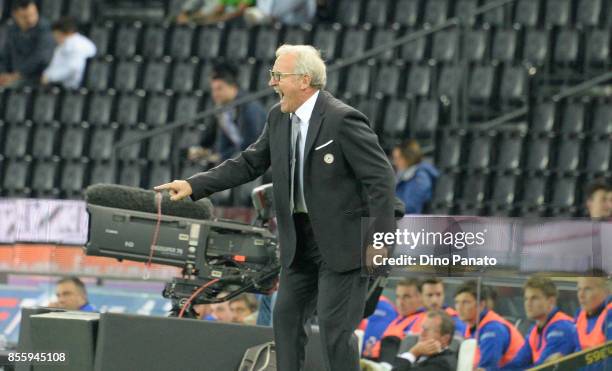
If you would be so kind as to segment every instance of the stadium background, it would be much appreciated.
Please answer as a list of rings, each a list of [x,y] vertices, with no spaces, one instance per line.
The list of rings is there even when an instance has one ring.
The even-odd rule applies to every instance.
[[[240,85],[251,93],[266,88],[276,47],[283,43],[307,43],[319,48],[329,65],[360,59],[364,52],[407,35],[415,35],[412,41],[329,73],[327,89],[367,114],[386,151],[407,137],[417,138],[441,172],[428,214],[514,216],[584,216],[585,186],[596,178],[610,178],[612,122],[612,92],[609,80],[612,15],[612,2],[605,0],[524,0],[502,1],[460,0],[358,0],[330,1],[331,7],[313,23],[296,26],[275,25],[252,27],[224,24],[205,26],[177,26],[165,21],[178,12],[180,1],[140,1],[40,0],[41,15],[53,21],[64,15],[75,16],[82,32],[95,42],[99,54],[89,61],[82,89],[32,88],[0,89],[0,192],[4,204],[15,198],[56,199],[81,199],[84,187],[94,183],[116,183],[146,188],[198,172],[202,165],[179,158],[183,150],[201,140],[212,118],[191,119],[212,106],[207,76],[215,62],[230,61],[240,65]],[[85,258],[79,245],[3,243],[0,247],[0,267],[4,284],[0,285],[0,330],[9,341],[16,341],[15,319],[20,305],[43,304],[52,298],[56,276],[71,273],[87,277],[92,303],[101,309],[161,315],[169,308],[159,295],[165,281],[177,272],[160,268],[153,280],[143,284],[140,265],[122,269],[107,258]],[[250,221],[253,211],[243,206],[252,188],[265,179],[214,197],[217,215]],[[498,311],[513,320],[523,317],[521,278],[490,280],[500,294]],[[112,145],[171,123],[190,121],[190,125],[122,149],[114,162]],[[573,283],[560,282],[562,310],[573,314],[577,307]],[[482,5],[504,4],[470,18],[465,15]],[[0,1],[0,19],[8,21],[11,1]],[[269,108],[278,98],[270,95],[261,100]],[[447,302],[457,282],[448,279]],[[584,90],[572,88],[584,83]]]

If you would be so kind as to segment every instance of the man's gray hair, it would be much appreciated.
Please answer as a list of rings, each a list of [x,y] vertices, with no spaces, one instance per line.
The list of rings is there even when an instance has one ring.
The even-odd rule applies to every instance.
[[[296,56],[296,63],[294,73],[311,76],[311,81],[310,86],[319,89],[323,89],[326,84],[326,67],[324,62],[321,57],[320,52],[312,46],[308,45],[295,45],[283,44],[276,51],[276,57],[287,54],[292,54]]]

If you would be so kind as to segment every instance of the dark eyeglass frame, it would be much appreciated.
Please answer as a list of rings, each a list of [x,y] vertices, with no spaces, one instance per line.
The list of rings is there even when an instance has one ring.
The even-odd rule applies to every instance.
[[[305,74],[297,73],[288,73],[269,70],[270,76],[271,79],[277,82],[279,82],[282,78],[283,76],[298,75],[303,75]]]

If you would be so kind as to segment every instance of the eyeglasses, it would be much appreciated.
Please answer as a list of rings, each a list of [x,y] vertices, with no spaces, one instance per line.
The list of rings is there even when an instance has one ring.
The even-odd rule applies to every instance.
[[[282,76],[298,75],[302,75],[304,74],[296,73],[289,73],[279,72],[271,70],[269,70],[270,76],[271,79],[277,82],[281,80]]]

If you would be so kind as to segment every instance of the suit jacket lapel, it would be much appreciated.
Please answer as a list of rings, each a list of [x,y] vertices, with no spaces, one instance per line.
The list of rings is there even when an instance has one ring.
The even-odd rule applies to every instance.
[[[325,91],[321,90],[318,95],[312,115],[309,122],[305,146],[304,159],[307,159],[310,152],[312,148],[321,126],[324,116],[325,108],[327,97]]]
[[[290,117],[288,113],[280,113],[280,123],[278,131],[279,135],[278,140],[279,145],[280,143],[280,155],[284,164],[283,167],[287,177],[289,180],[290,166],[290,162],[291,132],[291,126]]]

